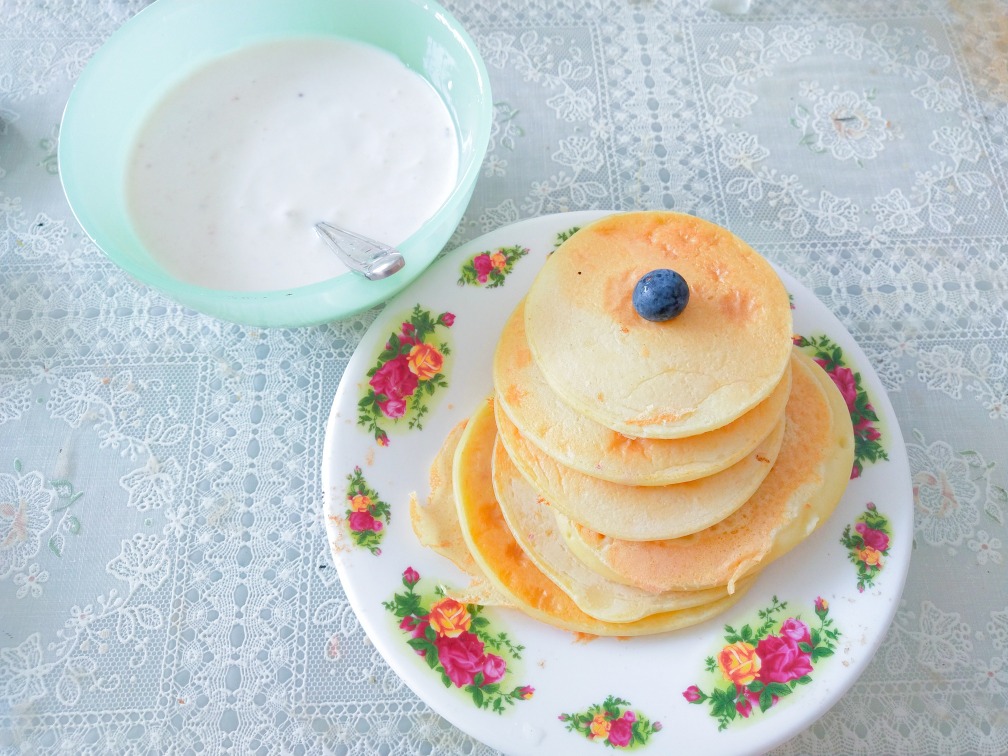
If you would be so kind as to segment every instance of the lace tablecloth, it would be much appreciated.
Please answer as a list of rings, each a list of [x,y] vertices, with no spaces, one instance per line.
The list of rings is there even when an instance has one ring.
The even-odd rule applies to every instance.
[[[1008,9],[995,0],[754,0],[746,13],[722,0],[451,1],[448,6],[470,30],[487,62],[495,101],[494,127],[482,174],[454,244],[518,219],[567,210],[669,208],[694,213],[728,226],[814,291],[860,342],[891,395],[908,448],[914,487],[915,551],[896,621],[867,672],[824,717],[779,750],[783,753],[1003,753],[1008,751],[1008,249]],[[343,595],[323,534],[319,469],[325,420],[342,370],[375,313],[301,330],[242,328],[187,311],[121,274],[84,236],[63,199],[55,163],[59,120],[73,82],[102,41],[144,4],[135,0],[0,0],[0,749],[3,753],[318,752],[355,753],[488,753],[487,749],[440,718],[401,683],[368,641]]]

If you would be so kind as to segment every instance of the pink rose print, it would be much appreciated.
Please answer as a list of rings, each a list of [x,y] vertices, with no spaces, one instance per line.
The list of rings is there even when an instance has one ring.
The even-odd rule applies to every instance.
[[[625,714],[624,716],[614,720],[611,722],[608,737],[609,742],[614,746],[619,747],[624,747],[628,746],[632,738],[632,725],[634,720],[628,719]]]
[[[479,283],[486,283],[493,266],[490,255],[485,253],[478,255],[473,258],[473,266],[476,272]]]
[[[794,625],[790,628],[783,628],[780,636],[771,635],[761,640],[756,647],[756,652],[762,662],[758,678],[763,683],[775,682],[784,683],[799,679],[812,672],[810,653],[802,651],[799,647],[799,641],[809,645],[809,635],[807,626],[797,620],[789,619],[787,622],[800,626],[804,634],[804,641],[795,640],[796,629]]]
[[[797,619],[789,618],[781,625],[780,635],[793,640],[797,645],[802,643],[811,644],[810,632],[809,627],[803,622]]]
[[[836,367],[829,374],[834,383],[840,391],[847,405],[848,411],[855,412],[855,405],[857,394],[857,387],[855,381],[853,372],[847,367]]]
[[[482,671],[485,660],[484,651],[484,644],[473,633],[465,632],[454,638],[446,636],[437,637],[434,643],[437,649],[438,659],[451,682],[457,687],[463,687],[472,683],[476,674]]]
[[[872,547],[881,552],[885,552],[889,546],[889,537],[883,532],[870,527],[865,522],[858,522],[855,526],[856,532],[860,534],[866,546]]]
[[[502,679],[506,673],[507,667],[506,661],[501,657],[494,654],[487,654],[483,665],[484,683],[489,684],[495,683]]]
[[[378,398],[377,403],[383,413],[390,418],[398,418],[404,416],[406,407],[405,399],[412,395],[418,384],[418,377],[409,369],[408,355],[403,354],[387,362],[379,368],[369,382]]]
[[[871,441],[876,441],[881,438],[881,434],[874,425],[873,421],[863,416],[854,426],[854,430],[857,435]]]
[[[403,579],[406,584],[411,586],[416,584],[420,578],[419,573],[415,569],[410,566],[403,573]]]
[[[369,531],[377,532],[381,531],[383,526],[382,522],[376,519],[368,512],[352,512],[348,517],[348,523],[351,530],[360,533],[360,532]]]
[[[878,426],[879,418],[861,382],[861,375],[845,364],[843,350],[827,336],[796,336],[793,343],[807,351],[829,376],[840,392],[849,411],[854,431],[854,459],[850,479],[861,478],[865,465],[888,459],[882,440],[883,436]]]

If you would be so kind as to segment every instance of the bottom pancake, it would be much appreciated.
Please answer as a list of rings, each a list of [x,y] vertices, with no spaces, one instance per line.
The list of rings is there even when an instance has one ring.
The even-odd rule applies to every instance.
[[[470,554],[459,524],[453,488],[452,467],[455,454],[466,423],[462,421],[450,431],[430,468],[429,476],[430,492],[425,502],[421,503],[414,492],[410,498],[410,519],[415,535],[421,544],[453,562],[458,568],[473,579],[464,590],[451,590],[451,597],[464,603],[478,603],[484,605],[502,605],[510,602],[492,587]]]
[[[766,566],[798,544],[833,512],[846,487],[853,459],[853,432],[846,404],[827,374],[803,353],[793,372],[792,395],[787,405],[785,438],[777,461],[761,487],[741,509],[710,528],[682,538],[650,541],[626,541],[606,537],[555,515],[570,548],[588,566],[608,578],[657,593],[676,590],[695,590],[732,583]]]
[[[665,632],[696,624],[715,616],[735,603],[741,596],[741,591],[698,607],[658,613],[630,622],[616,623],[600,620],[583,612],[570,597],[540,571],[516,541],[502,513],[493,489],[492,476],[492,458],[497,436],[492,400],[487,400],[471,417],[460,439],[453,466],[453,485],[461,530],[473,558],[492,585],[528,615],[543,622],[565,630],[605,636],[633,636]]]

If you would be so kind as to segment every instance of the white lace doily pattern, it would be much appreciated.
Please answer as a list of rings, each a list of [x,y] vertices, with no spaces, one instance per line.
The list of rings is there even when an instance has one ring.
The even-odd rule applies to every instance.
[[[862,345],[889,392],[907,444],[914,486],[915,554],[896,620],[870,668],[834,708],[779,753],[1006,753],[1008,749],[1008,186],[1008,9],[996,0],[893,0],[883,3],[753,0],[749,2],[572,0],[550,2],[447,2],[475,38],[489,69],[495,104],[491,145],[471,204],[453,240],[455,244],[515,220],[566,210],[670,208],[702,215],[732,228],[814,291]],[[120,273],[84,236],[62,196],[55,162],[59,120],[74,80],[103,40],[145,4],[137,0],[5,2],[0,27],[0,685],[0,753],[490,753],[488,749],[442,720],[408,690],[369,643],[341,591],[322,526],[319,468],[324,423],[344,367],[375,312],[314,329],[257,329],[226,324],[179,307]]]

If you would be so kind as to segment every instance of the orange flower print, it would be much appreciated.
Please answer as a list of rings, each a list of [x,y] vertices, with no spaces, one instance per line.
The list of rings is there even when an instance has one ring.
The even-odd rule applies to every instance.
[[[490,261],[493,268],[499,271],[502,271],[506,267],[508,260],[507,256],[501,251],[497,251],[490,256]]]
[[[745,641],[738,641],[724,647],[717,658],[718,664],[726,680],[730,681],[739,686],[745,686],[755,680],[761,667],[761,662],[753,646]]]
[[[420,380],[428,380],[440,372],[443,366],[444,356],[433,346],[426,343],[420,343],[413,346],[410,350],[407,362],[410,371]]]
[[[611,727],[610,721],[608,721],[604,712],[601,712],[595,715],[589,726],[590,731],[592,736],[603,739],[607,738]]]
[[[858,557],[865,565],[882,567],[882,555],[880,551],[870,546],[866,546],[858,552]]]
[[[356,494],[349,498],[350,504],[350,509],[354,512],[366,512],[371,508],[372,502],[370,497],[364,494]]]
[[[428,622],[439,637],[456,638],[469,629],[471,621],[471,617],[465,606],[453,598],[445,597],[432,604],[429,613]]]

